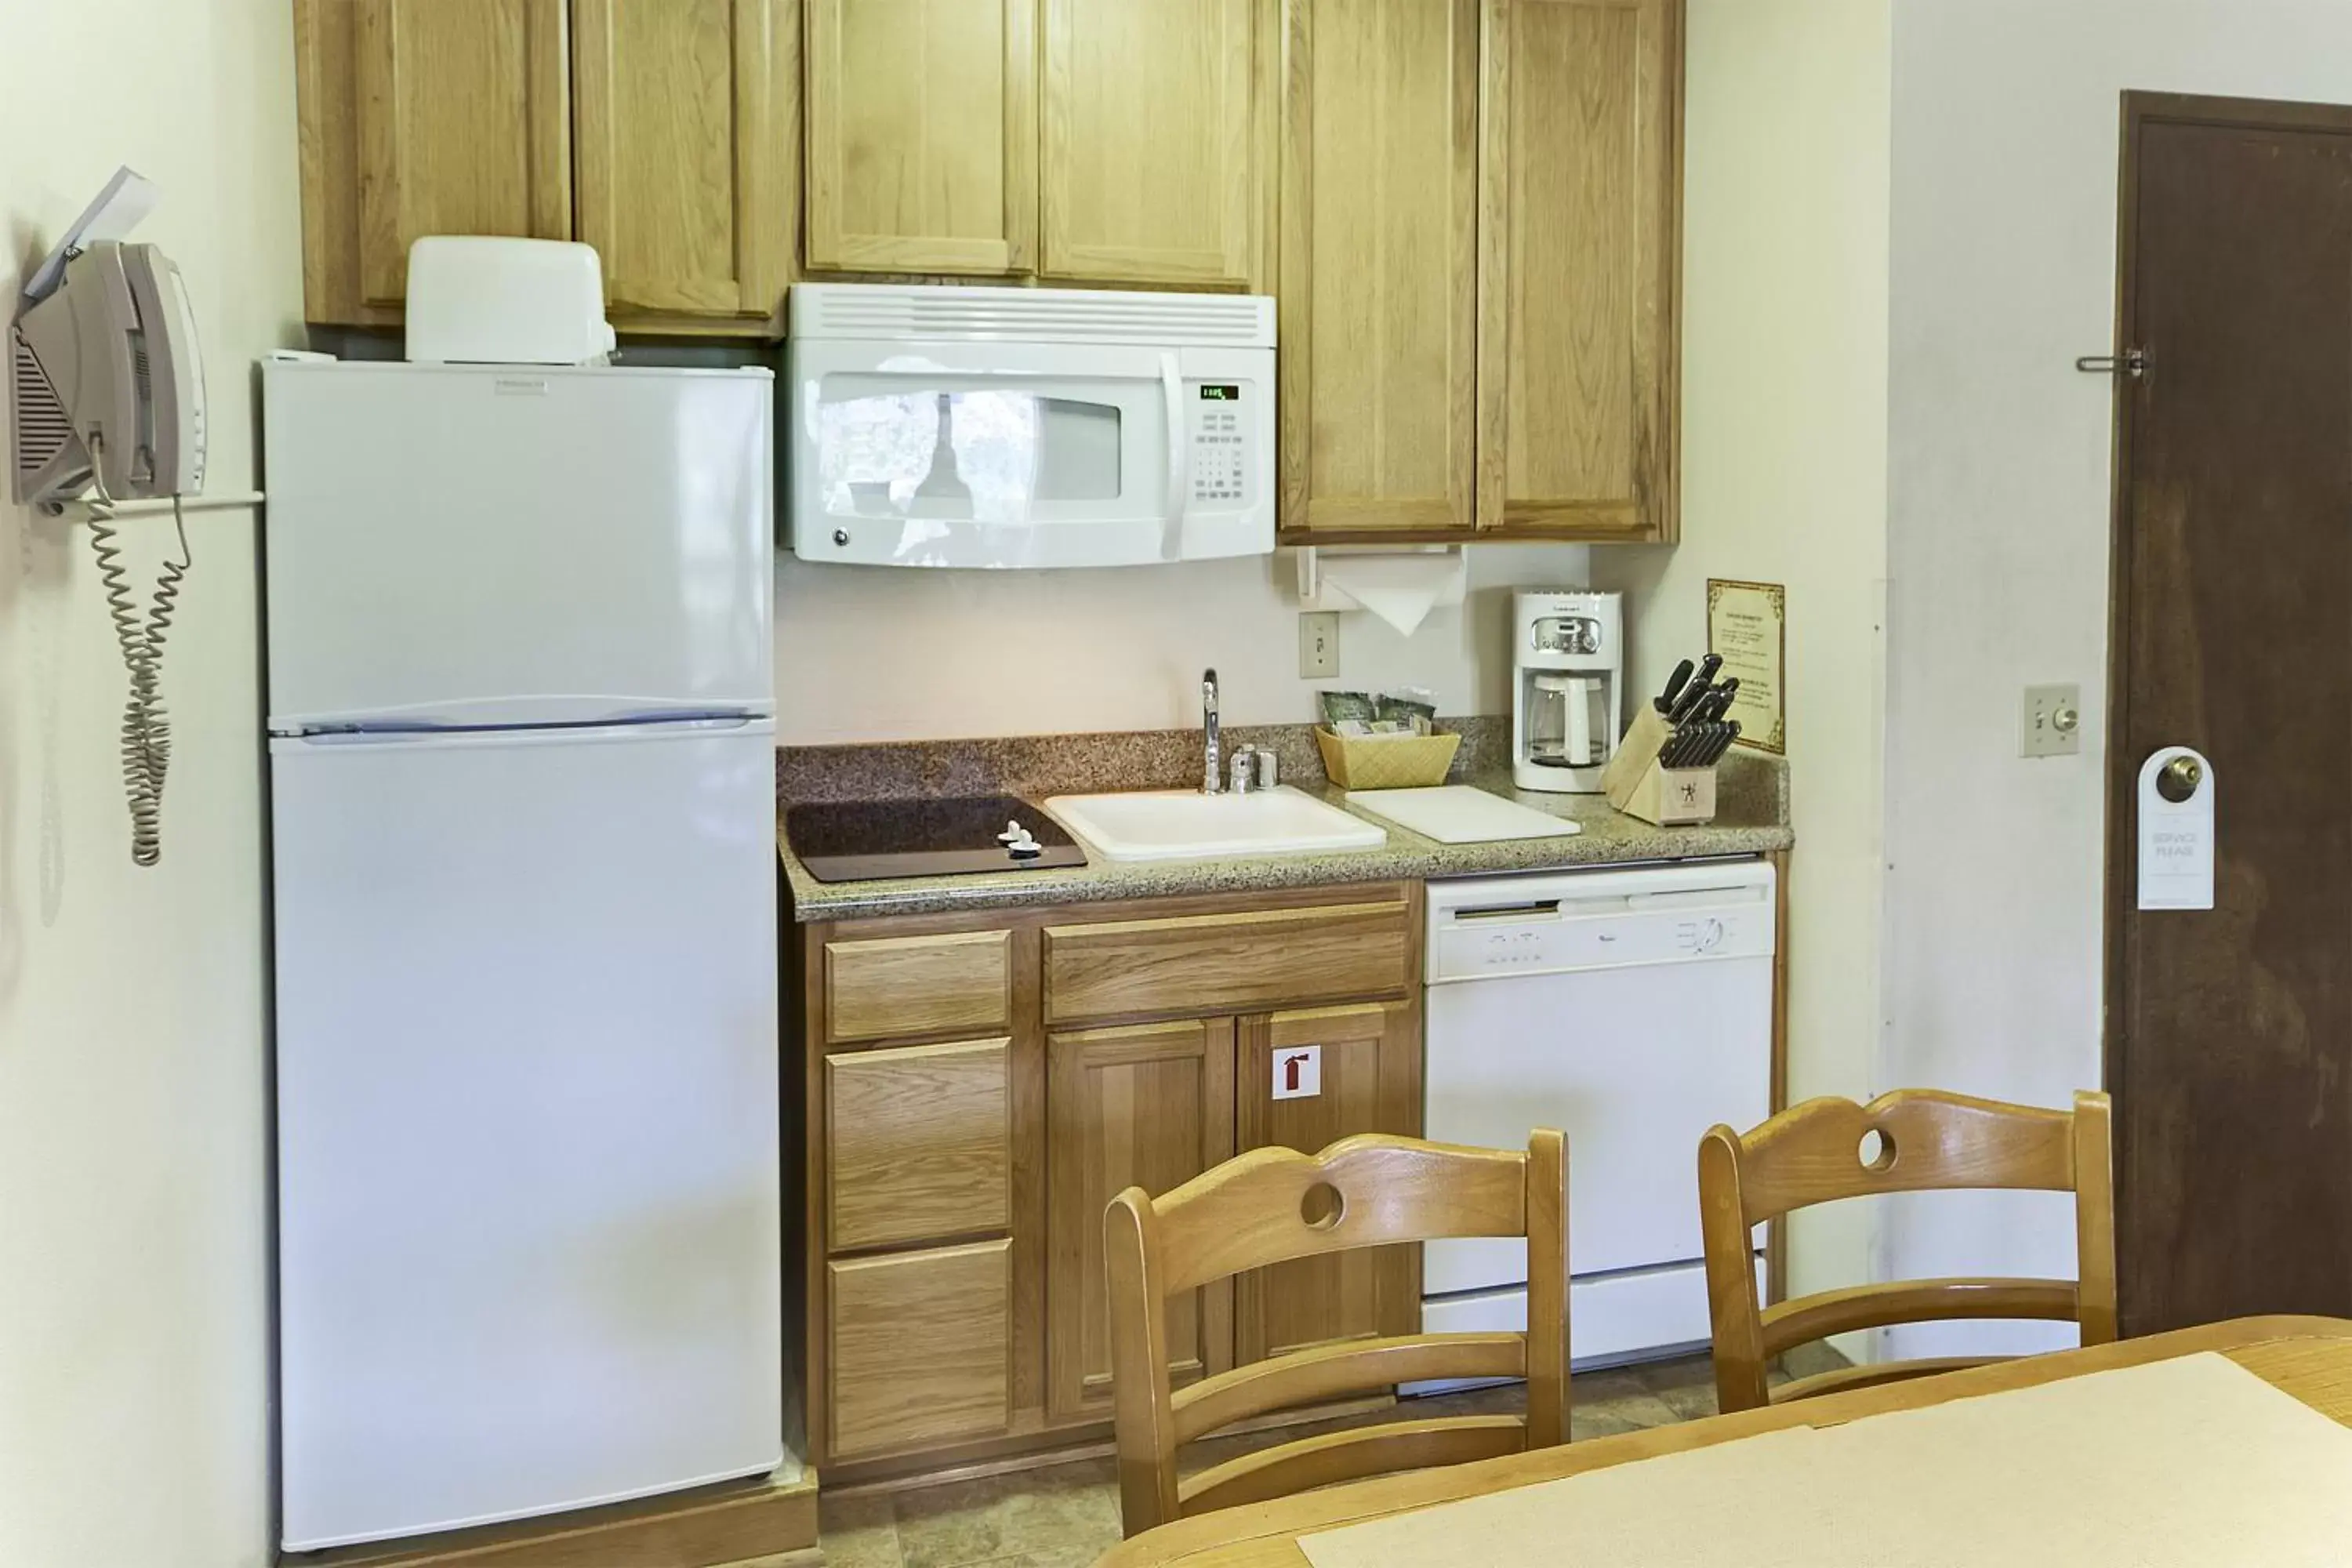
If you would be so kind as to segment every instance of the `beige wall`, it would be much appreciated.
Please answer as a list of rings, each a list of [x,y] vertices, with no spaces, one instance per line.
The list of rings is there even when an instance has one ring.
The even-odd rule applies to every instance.
[[[1790,1094],[1867,1094],[1874,1079],[1881,792],[1882,624],[1885,552],[1889,0],[1690,0],[1688,29],[1684,295],[1684,534],[1678,549],[1593,552],[1595,584],[1631,591],[1637,691],[1660,686],[1675,660],[1705,648],[1704,580],[1715,576],[1785,584],[1788,589],[1788,722],[1797,836],[1791,889]],[[1791,1268],[1799,1289],[1864,1279],[1872,1254],[1865,1216],[1846,1205],[1800,1215]]]
[[[2071,363],[2110,344],[2115,308],[2119,95],[2127,89],[2352,103],[2352,5],[2321,0],[1897,0],[1895,30],[1892,447],[1885,1005],[1888,1077],[2052,1105],[2100,1080],[2105,709],[2111,481],[2111,387]],[[1906,1200],[1891,1215],[1885,1267],[1895,1273],[2063,1274],[2074,1267],[2069,1212],[2063,1200],[1970,1194],[1971,1202]],[[2079,756],[2027,761],[2018,757],[2018,714],[2025,684],[2080,682],[2085,714]],[[2032,1324],[1895,1331],[1900,1354],[2035,1349],[2072,1336]]]
[[[83,533],[26,516],[0,496],[0,1561],[13,1568],[243,1568],[269,1562],[268,1185],[257,659],[253,524],[242,515],[203,516],[190,526],[195,558],[165,670],[175,742],[160,867],[133,868],[114,759],[123,679]],[[160,183],[164,204],[136,237],[163,244],[186,272],[210,363],[213,489],[248,489],[254,467],[248,364],[257,353],[296,340],[299,291],[289,5],[278,0],[0,0],[0,289],[13,300],[19,275],[121,162]],[[157,525],[140,523],[133,549],[152,564]]]
[[[1085,571],[974,572],[779,563],[776,606],[780,743],[797,744],[1178,727],[1199,723],[1198,679],[1204,666],[1218,668],[1229,723],[1306,722],[1316,717],[1314,692],[1324,688],[1432,689],[1443,713],[1507,713],[1509,588],[1584,585],[1588,552],[1582,545],[1484,544],[1473,549],[1465,605],[1436,611],[1408,638],[1360,611],[1342,616],[1340,679],[1332,682],[1298,679],[1296,571],[1287,554],[1161,566]]]

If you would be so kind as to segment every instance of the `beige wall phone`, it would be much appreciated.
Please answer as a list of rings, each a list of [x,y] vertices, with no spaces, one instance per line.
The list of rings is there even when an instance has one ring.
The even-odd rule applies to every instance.
[[[142,866],[159,860],[161,806],[170,752],[169,718],[159,689],[163,646],[190,562],[184,512],[199,507],[245,506],[257,496],[221,497],[201,504],[206,450],[205,389],[194,316],[179,271],[157,247],[121,239],[155,204],[154,187],[123,168],[29,279],[11,331],[10,356],[16,416],[12,488],[16,500],[55,516],[74,513],[86,521],[131,683],[121,731],[122,769],[132,825],[132,858]],[[142,607],[131,584],[114,523],[150,513],[172,516],[179,547],[160,570],[151,601]]]

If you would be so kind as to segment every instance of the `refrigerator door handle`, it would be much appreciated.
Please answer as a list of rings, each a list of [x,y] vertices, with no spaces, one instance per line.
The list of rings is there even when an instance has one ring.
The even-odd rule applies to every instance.
[[[552,726],[377,726],[311,730],[272,736],[272,744],[323,748],[401,747],[456,748],[467,746],[592,744],[652,741],[739,732],[772,733],[773,721],[763,716],[731,714],[640,721]]]

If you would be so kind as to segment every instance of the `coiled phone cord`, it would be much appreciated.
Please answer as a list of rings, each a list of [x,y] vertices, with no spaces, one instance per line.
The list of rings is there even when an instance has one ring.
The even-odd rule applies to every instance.
[[[99,500],[89,517],[92,542],[109,609],[129,677],[129,689],[121,727],[121,772],[131,825],[131,858],[142,868],[157,865],[161,855],[161,813],[171,752],[169,710],[161,695],[161,670],[165,639],[175,614],[180,589],[193,562],[179,497],[173,496],[173,512],[179,548],[178,559],[167,559],[160,570],[151,605],[142,613],[110,520],[112,501],[100,473],[101,443],[92,436],[92,478]]]

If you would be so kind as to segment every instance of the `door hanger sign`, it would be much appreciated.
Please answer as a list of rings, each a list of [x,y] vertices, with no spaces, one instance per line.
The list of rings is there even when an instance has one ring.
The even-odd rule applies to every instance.
[[[2188,746],[2161,747],[2144,763],[2137,779],[2138,876],[2137,909],[2143,910],[2210,910],[2214,907],[2216,781],[2211,763]]]

